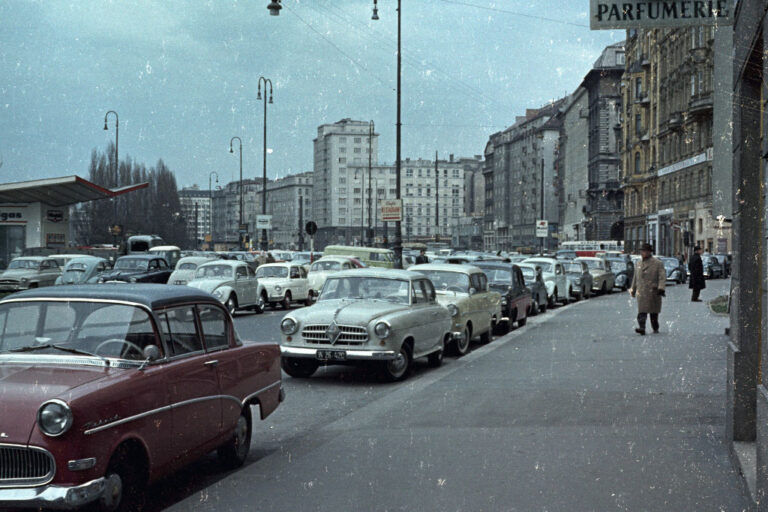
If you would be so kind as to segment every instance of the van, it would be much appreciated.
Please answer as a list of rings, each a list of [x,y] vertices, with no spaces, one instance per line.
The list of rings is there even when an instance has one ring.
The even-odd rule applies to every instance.
[[[156,235],[135,235],[128,238],[126,245],[127,254],[148,252],[150,248],[163,245],[165,244],[162,238]]]
[[[149,248],[149,252],[152,254],[157,254],[163,257],[168,265],[171,269],[175,269],[176,265],[181,258],[181,250],[178,246],[160,245]]]
[[[392,250],[387,249],[352,246],[331,245],[326,247],[322,256],[346,256],[358,259],[369,267],[394,268],[394,254]]]

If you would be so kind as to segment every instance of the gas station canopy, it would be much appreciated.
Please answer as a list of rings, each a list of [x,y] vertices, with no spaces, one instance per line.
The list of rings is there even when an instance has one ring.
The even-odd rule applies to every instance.
[[[12,204],[23,203],[42,203],[52,206],[65,206],[94,200],[111,198],[148,187],[148,182],[112,189],[108,189],[74,175],[64,177],[0,184],[0,203]]]

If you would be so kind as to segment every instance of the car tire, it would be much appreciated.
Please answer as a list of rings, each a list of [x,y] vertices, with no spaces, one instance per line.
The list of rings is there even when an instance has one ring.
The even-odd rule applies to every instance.
[[[444,337],[442,340],[441,347],[439,350],[428,355],[428,366],[433,367],[431,368],[436,368],[442,365],[443,360],[446,346],[446,341]]]
[[[547,310],[548,304],[548,300],[544,300],[546,301],[542,301],[538,306],[538,309],[540,313],[545,313]]]
[[[285,373],[294,378],[309,378],[315,373],[319,366],[319,362],[312,359],[299,358],[283,357],[281,360],[281,366]]]
[[[555,289],[552,296],[548,297],[547,300],[547,307],[551,309],[555,307],[557,292],[557,290]]]
[[[118,448],[110,460],[106,474],[106,483],[109,487],[105,490],[105,494],[96,504],[96,509],[105,512],[132,512],[142,510],[145,502],[147,478],[137,468],[135,457],[125,445]]]
[[[217,455],[224,466],[228,469],[234,469],[240,467],[245,463],[250,450],[252,427],[251,429],[250,406],[246,406],[241,413],[238,419],[232,436],[225,444],[218,448]]]
[[[233,293],[231,294],[230,294],[226,302],[226,305],[227,309],[232,317],[234,317],[238,306],[237,298],[235,294]]]
[[[481,344],[486,344],[491,342],[492,340],[492,333],[495,325],[492,320],[492,322],[487,331],[480,335],[479,340]]]
[[[518,327],[522,327],[526,325],[527,321],[527,315],[526,317],[520,318],[517,321],[517,323]]]
[[[408,345],[404,343],[401,346],[396,357],[396,359],[382,362],[381,370],[384,378],[388,381],[393,382],[400,381],[406,379],[408,376],[411,366],[412,359],[410,350]]]
[[[287,310],[290,308],[290,305],[292,298],[290,291],[286,291],[286,292],[283,299],[280,304],[281,304],[282,309]]]
[[[469,351],[470,342],[472,333],[468,325],[467,324],[463,330],[463,335],[464,335],[462,340],[457,340],[454,345],[456,352],[459,357],[466,355]]]
[[[607,292],[607,282],[605,281],[604,280],[601,286],[601,290],[600,291],[601,295],[605,295]]]

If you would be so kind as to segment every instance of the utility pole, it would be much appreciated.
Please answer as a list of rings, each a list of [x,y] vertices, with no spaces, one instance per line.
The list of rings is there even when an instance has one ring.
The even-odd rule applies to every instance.
[[[368,222],[369,233],[371,229],[375,229],[375,226],[372,227],[372,203],[371,181],[372,177],[371,175],[372,165],[372,138],[374,134],[374,122],[372,119],[369,123],[369,135],[368,140],[369,144],[368,159]],[[370,236],[368,236],[368,246],[372,246],[373,244]]]
[[[438,152],[436,149],[435,156],[435,241],[438,242],[440,241],[440,228],[439,205],[439,181],[438,158]]]
[[[298,250],[303,251],[304,242],[303,231],[304,227],[303,216],[303,197],[299,194],[299,214],[298,229],[299,227],[298,236]]]
[[[401,191],[401,133],[402,129],[401,114],[401,79],[402,75],[401,36],[401,27],[402,1],[398,0],[397,13],[397,90],[396,95],[397,99],[396,104],[396,199],[401,200],[401,219],[403,218],[403,214]],[[403,269],[402,252],[403,254],[402,239],[402,220],[395,222],[395,239],[394,246],[395,268],[399,269]]]
[[[542,147],[541,167],[540,190],[540,209],[541,215],[540,219],[544,221],[544,166],[543,149]],[[540,240],[540,254],[544,254],[544,248],[545,238],[541,237]]]
[[[198,219],[199,212],[198,210],[199,206],[198,202],[195,202],[195,216],[194,231],[195,249],[198,250],[199,248],[199,232],[198,228],[199,226],[198,221],[199,223],[199,217]]]

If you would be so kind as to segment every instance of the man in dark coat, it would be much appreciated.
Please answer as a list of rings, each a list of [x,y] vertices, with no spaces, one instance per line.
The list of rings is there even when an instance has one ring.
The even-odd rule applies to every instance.
[[[417,256],[415,260],[415,264],[424,264],[429,263],[428,257],[427,257],[425,253],[426,252],[423,248],[422,250],[421,248],[419,256]]]
[[[665,295],[666,273],[663,262],[652,256],[652,248],[650,244],[644,243],[641,248],[642,259],[638,263],[635,269],[629,295],[638,299],[638,313],[637,318],[638,326],[635,330],[638,334],[645,335],[646,320],[649,314],[653,333],[659,333],[659,322],[658,318],[662,305],[662,299]]]
[[[701,290],[706,288],[705,280],[703,272],[703,264],[701,256],[701,248],[697,246],[694,250],[694,254],[691,256],[689,264],[690,276],[689,288],[693,290],[692,293],[691,301],[696,302],[702,302],[699,298],[700,292]]]

